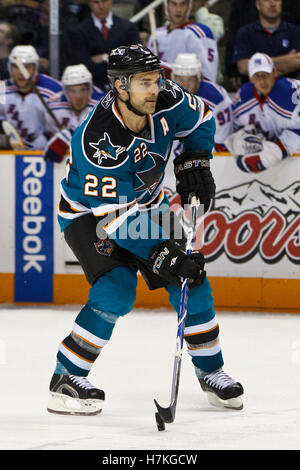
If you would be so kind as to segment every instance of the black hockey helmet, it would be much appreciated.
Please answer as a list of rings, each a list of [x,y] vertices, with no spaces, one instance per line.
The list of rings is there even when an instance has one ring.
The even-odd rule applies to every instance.
[[[107,71],[107,75],[111,77],[117,78],[124,75],[129,75],[151,71],[158,70],[161,68],[159,59],[150,49],[138,43],[137,45],[121,46],[112,50],[109,56]]]
[[[165,78],[164,69],[161,68],[160,59],[148,48],[140,44],[135,45],[125,46],[120,46],[112,50],[109,57],[107,71],[107,75],[112,89],[116,95],[118,94],[115,88],[115,82],[118,78],[121,83],[121,88],[127,92],[129,97],[127,101],[123,101],[127,106],[129,110],[140,116],[143,115],[136,109],[132,105],[130,99],[130,85],[131,77],[136,74],[154,71],[159,71],[159,78],[158,83],[159,91],[163,90],[165,86]]]

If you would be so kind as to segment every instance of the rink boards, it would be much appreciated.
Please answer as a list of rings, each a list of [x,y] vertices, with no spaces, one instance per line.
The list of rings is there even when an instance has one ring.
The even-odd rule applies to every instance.
[[[300,160],[298,155],[288,158],[276,167],[258,174],[245,174],[238,169],[233,158],[227,153],[214,155],[212,170],[216,180],[217,191],[215,201],[209,212],[198,221],[197,246],[205,253],[207,270],[217,308],[277,310],[300,312],[299,280],[300,244]],[[42,152],[1,152],[0,189],[1,221],[0,302],[56,304],[86,303],[89,287],[78,264],[65,243],[57,222],[56,217],[60,181],[65,172],[65,165],[44,162]],[[139,275],[136,307],[168,307],[168,299],[164,289],[149,292]],[[165,186],[173,210],[180,216],[182,210],[174,190],[175,182],[171,163],[166,171]]]

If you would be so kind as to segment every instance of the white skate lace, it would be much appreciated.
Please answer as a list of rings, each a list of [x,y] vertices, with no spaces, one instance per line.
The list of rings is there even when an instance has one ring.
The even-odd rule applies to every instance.
[[[237,384],[237,382],[229,376],[221,369],[205,376],[204,379],[206,383],[219,389],[223,389],[227,387],[228,386]]]
[[[86,377],[75,376],[73,375],[69,375],[70,380],[80,387],[84,389],[92,389],[96,388],[86,379]]]

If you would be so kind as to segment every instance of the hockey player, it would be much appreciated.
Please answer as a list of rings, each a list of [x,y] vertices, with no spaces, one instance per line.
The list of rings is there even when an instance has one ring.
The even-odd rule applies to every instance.
[[[4,89],[0,96],[0,120],[6,120],[14,126],[23,140],[26,148],[39,150],[43,150],[49,138],[46,129],[46,118],[47,112],[39,97],[33,89],[32,82],[34,83],[46,103],[57,93],[62,90],[62,86],[58,81],[47,75],[38,73],[39,57],[33,46],[27,45],[23,46],[14,46],[9,56],[9,67],[10,79],[6,80]],[[18,66],[19,61],[23,64],[31,76],[29,80],[24,77]]]
[[[47,118],[47,129],[54,135],[49,141],[45,150],[45,159],[57,162],[61,162],[69,147],[72,135],[75,130],[83,121],[94,107],[104,95],[103,91],[93,85],[92,75],[85,65],[80,64],[68,66],[64,71],[61,80],[65,91],[54,101],[49,103],[49,107],[63,129],[58,132],[56,124],[49,114]]]
[[[238,166],[242,171],[257,173],[272,167],[280,162],[289,155],[300,152],[300,85],[298,81],[279,76],[272,60],[268,55],[261,53],[256,53],[249,60],[248,68],[250,81],[242,86],[234,99],[233,112],[235,129],[239,129],[225,140],[226,146],[235,158]]]
[[[218,49],[216,40],[212,32],[208,26],[190,21],[189,16],[192,4],[192,0],[164,0],[165,10],[168,22],[167,25],[158,28],[156,32],[156,41],[158,53],[161,60],[170,65],[173,64],[179,52],[196,53],[202,65],[202,73],[204,77],[215,82],[217,78],[219,59]],[[154,52],[154,45],[152,35],[148,43],[148,47]]]
[[[195,53],[181,53],[177,55],[175,62],[172,65],[172,71],[171,78],[184,88],[189,92],[198,96],[207,104],[212,111],[216,122],[216,128],[214,150],[219,151],[225,150],[224,142],[227,137],[232,134],[233,130],[232,103],[231,99],[225,89],[221,86],[203,77],[202,76],[201,63]]]
[[[78,259],[91,286],[88,301],[76,317],[72,332],[59,344],[56,368],[50,384],[50,398],[47,411],[57,413],[93,415],[100,412],[105,397],[104,392],[91,384],[87,377],[95,360],[110,338],[117,320],[131,311],[135,301],[138,269],[151,290],[164,286],[169,294],[170,303],[177,312],[179,308],[182,276],[190,280],[185,331],[185,340],[201,386],[207,393],[210,400],[214,405],[242,409],[243,387],[222,370],[223,360],[219,339],[219,329],[214,310],[210,285],[204,270],[204,258],[200,252],[194,252],[190,258],[185,254],[183,237],[177,234],[175,217],[169,206],[163,187],[164,172],[174,137],[182,137],[186,151],[174,160],[178,191],[183,206],[187,204],[189,192],[194,192],[200,199],[206,211],[215,192],[215,184],[209,168],[215,128],[214,117],[203,101],[185,92],[173,82],[164,80],[159,58],[142,45],[119,46],[111,52],[108,64],[108,74],[112,89],[101,101],[72,137],[72,157],[67,163],[67,175],[61,182],[61,200],[59,204],[59,222],[67,242]],[[146,231],[137,236],[137,225]]]

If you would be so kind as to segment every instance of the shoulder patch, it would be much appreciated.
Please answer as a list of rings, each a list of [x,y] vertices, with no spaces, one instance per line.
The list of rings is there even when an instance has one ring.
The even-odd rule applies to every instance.
[[[203,100],[207,100],[214,105],[216,105],[220,103],[224,100],[224,97],[221,92],[217,84],[205,79],[204,78],[201,82],[200,87],[197,93]]]
[[[206,25],[199,23],[192,23],[188,25],[187,24],[187,28],[193,32],[199,39],[202,39],[207,38],[215,40],[214,34],[213,33],[211,29]]]
[[[113,144],[109,135],[106,131],[100,139],[92,139],[88,132],[84,136],[84,140],[83,142],[85,155],[88,160],[95,166],[105,169],[110,169],[115,168],[123,164],[129,157],[125,147],[118,145]]]
[[[112,104],[115,100],[115,95],[111,89],[107,94],[104,95],[100,102],[101,106],[105,109],[108,109]]]
[[[156,112],[159,112],[163,110],[167,110],[182,101],[184,97],[182,88],[174,82],[168,79],[166,81],[166,85],[163,91],[160,92],[158,96],[157,104],[156,108]]]

